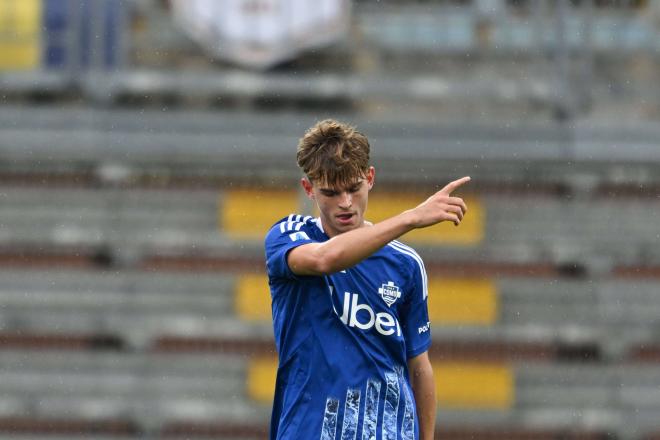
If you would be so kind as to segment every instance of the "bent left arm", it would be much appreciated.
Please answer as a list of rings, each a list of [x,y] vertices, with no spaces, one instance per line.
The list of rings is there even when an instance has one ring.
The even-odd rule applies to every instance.
[[[411,380],[412,388],[415,398],[420,431],[420,440],[432,440],[434,437],[436,413],[436,407],[435,384],[432,367],[428,355],[427,351],[415,357],[408,360],[408,364]]]

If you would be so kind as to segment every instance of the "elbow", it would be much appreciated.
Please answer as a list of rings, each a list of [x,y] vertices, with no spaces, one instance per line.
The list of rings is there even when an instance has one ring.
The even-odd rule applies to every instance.
[[[417,371],[417,375],[426,377],[433,378],[434,375],[432,365],[429,361],[422,369],[421,369]]]
[[[409,361],[409,368],[411,376],[415,379],[428,376],[433,377],[433,368],[429,358],[427,351]]]
[[[412,368],[411,374],[412,378],[416,380],[424,377],[431,376],[433,375],[430,365],[428,366],[419,366],[413,369]]]

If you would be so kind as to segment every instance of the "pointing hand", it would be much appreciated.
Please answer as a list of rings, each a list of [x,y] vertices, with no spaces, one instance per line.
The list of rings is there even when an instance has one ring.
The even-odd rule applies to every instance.
[[[441,189],[415,208],[409,211],[413,216],[413,225],[418,228],[429,226],[444,221],[451,221],[457,226],[459,225],[467,211],[467,206],[462,198],[450,196],[453,192],[471,180],[470,176],[467,176],[451,182]]]

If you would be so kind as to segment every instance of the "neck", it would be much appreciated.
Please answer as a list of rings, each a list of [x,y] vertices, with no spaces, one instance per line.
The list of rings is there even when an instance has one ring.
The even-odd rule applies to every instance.
[[[319,216],[319,226],[322,232],[324,232],[329,238],[333,238],[335,236],[339,235],[343,232],[336,231],[330,228],[326,228],[324,225],[323,221],[321,216]],[[362,222],[356,229],[372,225],[372,223],[365,220],[362,221]],[[349,231],[344,231],[344,232],[348,232]]]

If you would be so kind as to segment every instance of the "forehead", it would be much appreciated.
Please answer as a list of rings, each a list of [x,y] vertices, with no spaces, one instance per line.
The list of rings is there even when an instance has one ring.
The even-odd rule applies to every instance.
[[[317,188],[322,189],[336,190],[343,189],[347,189],[358,185],[365,181],[365,178],[361,177],[357,177],[346,182],[336,182],[318,181],[313,183]]]

